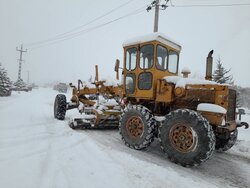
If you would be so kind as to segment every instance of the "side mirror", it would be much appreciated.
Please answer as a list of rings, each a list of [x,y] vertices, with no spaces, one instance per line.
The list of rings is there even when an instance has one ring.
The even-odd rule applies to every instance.
[[[72,88],[76,88],[75,85],[74,85],[71,83],[69,83],[69,86]]]
[[[238,109],[239,114],[244,115],[246,114],[244,109]]]
[[[114,72],[118,72],[119,71],[120,61],[119,59],[116,59],[115,66],[114,70],[116,71]]]
[[[238,109],[239,117],[240,122],[241,120],[241,115],[245,115],[246,114],[244,109]]]

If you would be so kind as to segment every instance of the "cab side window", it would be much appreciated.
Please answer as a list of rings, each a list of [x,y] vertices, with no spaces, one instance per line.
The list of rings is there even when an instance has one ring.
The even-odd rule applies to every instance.
[[[125,79],[126,93],[127,94],[133,94],[135,90],[135,74],[133,73],[129,74],[127,74]]]
[[[136,48],[131,48],[127,50],[126,53],[126,69],[129,70],[134,70],[136,68],[136,64],[137,50]]]
[[[162,70],[163,71],[167,70],[168,53],[168,50],[164,47],[160,45],[157,45],[157,50],[156,67],[158,70]]]
[[[140,53],[140,68],[143,69],[147,69],[152,68],[154,61],[154,46],[150,44],[151,45],[146,45],[142,47],[141,46]]]
[[[172,51],[170,51],[169,54],[168,68],[169,72],[173,73],[177,73],[178,67],[178,54],[176,52]]]

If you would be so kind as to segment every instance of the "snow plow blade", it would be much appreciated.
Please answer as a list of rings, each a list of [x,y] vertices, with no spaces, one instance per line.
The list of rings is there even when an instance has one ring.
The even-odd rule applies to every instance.
[[[73,119],[73,120],[69,122],[69,126],[73,129],[117,129],[119,124],[119,121],[113,120],[108,120],[101,122],[98,124],[97,125],[92,123],[87,120],[83,118],[77,118]]]

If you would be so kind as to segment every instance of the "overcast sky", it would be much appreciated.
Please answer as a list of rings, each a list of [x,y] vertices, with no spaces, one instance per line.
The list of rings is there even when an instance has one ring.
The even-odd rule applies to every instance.
[[[25,62],[23,65],[22,78],[27,82],[27,72],[30,71],[30,82],[43,83],[54,81],[69,82],[75,82],[79,79],[85,80],[94,74],[94,65],[98,63],[100,72],[103,77],[110,76],[115,77],[114,68],[114,63],[117,58],[123,62],[123,52],[122,43],[127,39],[151,33],[153,30],[154,11],[143,11],[133,16],[130,16],[94,30],[88,30],[88,29],[121,17],[137,10],[142,10],[152,2],[149,0],[135,0],[90,24],[75,30],[76,32],[80,31],[80,34],[76,37],[53,44],[40,46],[48,43],[38,43],[37,46],[31,46],[32,43],[49,39],[85,24],[105,14],[115,8],[129,1],[125,0],[88,1],[82,0],[0,0],[0,61],[7,70],[12,80],[16,81],[18,72],[18,62],[19,54],[15,47],[23,43],[28,52],[23,55]],[[205,76],[205,63],[208,52],[214,48],[214,69],[216,60],[220,57],[225,68],[231,69],[236,84],[250,87],[250,6],[233,6],[231,7],[200,7],[184,8],[170,7],[160,12],[159,31],[179,42],[182,46],[182,50],[180,60],[180,69],[187,66],[191,71],[193,75],[201,76]],[[250,3],[250,0],[172,0],[173,5],[208,4],[217,4]],[[87,29],[88,32],[83,32]]]

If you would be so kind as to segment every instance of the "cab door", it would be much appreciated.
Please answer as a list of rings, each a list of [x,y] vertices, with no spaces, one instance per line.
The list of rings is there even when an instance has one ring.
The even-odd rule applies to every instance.
[[[135,96],[136,92],[136,83],[137,77],[136,79],[137,72],[137,68],[138,50],[138,46],[130,46],[132,47],[125,48],[124,53],[124,86],[125,86],[124,88],[126,96],[131,97]]]
[[[154,45],[151,43],[147,43],[149,44],[144,44],[140,46],[139,52],[138,65],[138,73],[137,78],[138,76],[137,83],[137,94],[136,92],[137,97],[142,98],[149,99],[153,99],[153,85],[154,77],[153,79],[154,60]]]

